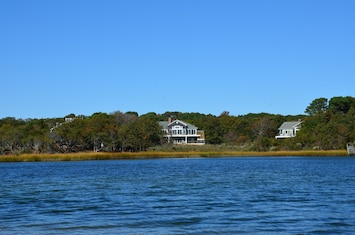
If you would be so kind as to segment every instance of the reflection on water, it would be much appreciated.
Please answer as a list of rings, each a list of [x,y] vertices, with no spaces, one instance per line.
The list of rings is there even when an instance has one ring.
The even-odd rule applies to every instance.
[[[136,160],[35,163],[0,163],[0,189],[0,230],[2,234],[155,234],[318,234],[351,234],[355,229],[355,158],[277,157],[279,158],[228,158]]]

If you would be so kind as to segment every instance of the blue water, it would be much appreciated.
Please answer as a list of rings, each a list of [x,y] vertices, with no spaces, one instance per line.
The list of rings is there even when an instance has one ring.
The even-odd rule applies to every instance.
[[[267,157],[263,158],[254,157],[248,158],[170,159],[66,162],[0,163],[0,234],[6,234],[354,234],[355,228],[355,158],[345,157]]]

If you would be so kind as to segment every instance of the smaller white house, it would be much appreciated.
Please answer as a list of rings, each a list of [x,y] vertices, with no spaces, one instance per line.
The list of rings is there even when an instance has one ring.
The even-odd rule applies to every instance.
[[[298,120],[300,121],[286,122],[282,123],[282,125],[278,128],[279,132],[278,135],[275,136],[276,139],[282,139],[295,137],[297,133],[301,128],[301,125],[302,121]]]
[[[65,122],[71,122],[75,120],[75,117],[65,117]]]

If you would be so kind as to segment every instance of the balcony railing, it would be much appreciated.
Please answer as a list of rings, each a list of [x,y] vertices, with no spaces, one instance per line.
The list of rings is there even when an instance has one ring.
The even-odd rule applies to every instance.
[[[183,131],[169,131],[167,134],[174,136],[196,136],[198,135],[196,131],[187,131],[189,132]]]

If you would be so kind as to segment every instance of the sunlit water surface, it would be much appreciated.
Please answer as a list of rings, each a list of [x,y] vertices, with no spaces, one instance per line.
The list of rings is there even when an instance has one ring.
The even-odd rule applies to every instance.
[[[246,158],[170,159],[139,160],[60,162],[12,163],[0,163],[0,234],[7,234],[353,234],[355,230],[355,158],[345,157],[252,157]]]

